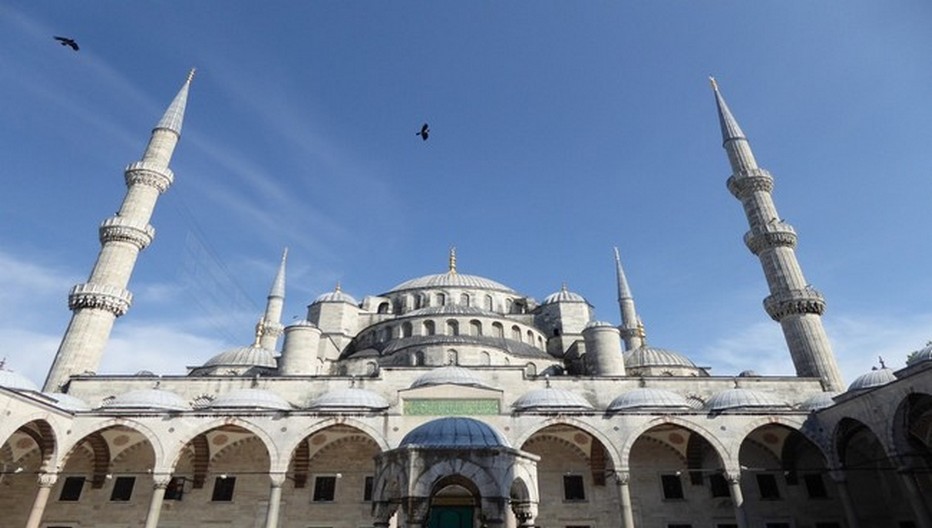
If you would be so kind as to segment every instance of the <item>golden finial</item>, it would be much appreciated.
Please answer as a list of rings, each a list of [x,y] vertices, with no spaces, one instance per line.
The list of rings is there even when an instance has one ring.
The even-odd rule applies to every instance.
[[[264,317],[261,317],[257,323],[255,329],[255,341],[253,346],[258,347],[260,346],[260,342],[264,334],[265,330],[265,324],[266,322]]]
[[[190,83],[192,80],[196,72],[196,68],[191,68],[187,76],[186,83]]]
[[[337,281],[335,285],[334,293],[335,292],[341,292],[341,285],[340,281]]]
[[[710,75],[709,78],[711,86],[714,91],[718,91],[719,89],[716,81],[714,77]]]
[[[637,318],[637,329],[638,335],[642,340],[646,340],[646,332],[645,327],[639,315]]]
[[[449,274],[455,275],[457,273],[456,268],[456,250],[455,246],[451,246],[449,254]]]

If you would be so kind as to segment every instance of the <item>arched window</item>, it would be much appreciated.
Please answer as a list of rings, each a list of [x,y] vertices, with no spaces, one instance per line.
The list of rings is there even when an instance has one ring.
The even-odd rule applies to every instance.
[[[437,293],[436,296],[437,302],[437,306],[444,306],[446,303],[446,295],[443,293]]]
[[[503,326],[501,323],[495,322],[492,325],[493,333],[494,337],[503,338],[504,338],[504,331]]]
[[[487,366],[491,364],[491,357],[488,351],[481,351],[480,354],[480,365],[482,365]]]
[[[435,325],[433,321],[427,320],[429,321],[424,321],[423,326],[423,335],[430,336],[435,335],[436,330]]]
[[[447,355],[447,364],[450,365],[458,365],[458,354],[456,350],[448,350]]]
[[[385,342],[390,340],[392,335],[392,327],[387,326],[380,329],[378,337],[378,342]]]
[[[371,361],[366,363],[366,369],[367,375],[371,376],[375,376],[377,374],[378,370],[377,364]]]
[[[413,328],[411,323],[410,322],[406,322],[402,324],[402,337],[411,337],[413,333]]]
[[[526,376],[536,376],[537,370],[536,365],[532,363],[528,363],[525,368],[525,372]]]
[[[387,302],[383,302],[381,303],[380,303],[377,309],[377,313],[380,314],[386,314],[390,313],[390,304]]]
[[[446,334],[452,336],[459,336],[459,326],[457,320],[448,320],[446,323],[447,330]]]
[[[527,332],[527,343],[533,345],[535,341],[533,332],[529,329]]]
[[[482,336],[482,326],[480,321],[476,320],[472,320],[470,323],[470,335],[477,336]]]
[[[505,301],[505,313],[511,313],[513,304],[513,299],[509,298],[508,297]]]
[[[416,351],[411,357],[411,362],[412,366],[420,366],[424,365],[425,361],[425,356],[423,351]]]
[[[464,306],[470,306],[470,298],[469,294],[465,293],[461,293],[460,298],[460,304]]]
[[[512,330],[512,339],[516,341],[521,342],[522,340],[522,336],[521,329],[517,326],[513,326],[511,330]]]
[[[494,311],[493,304],[493,299],[491,295],[486,295],[485,298],[485,308],[490,311]]]

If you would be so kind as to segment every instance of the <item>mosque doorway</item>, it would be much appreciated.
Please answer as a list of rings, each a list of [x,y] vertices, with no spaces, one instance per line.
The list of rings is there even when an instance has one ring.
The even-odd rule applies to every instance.
[[[476,506],[473,494],[465,488],[458,485],[451,485],[443,488],[432,496],[429,509],[427,528],[475,528]]]

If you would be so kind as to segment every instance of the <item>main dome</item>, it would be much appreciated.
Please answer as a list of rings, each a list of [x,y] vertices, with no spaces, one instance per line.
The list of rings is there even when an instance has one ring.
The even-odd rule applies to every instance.
[[[458,273],[456,272],[447,272],[447,273],[428,275],[409,280],[398,285],[391,289],[389,293],[415,289],[448,288],[459,288],[502,291],[516,294],[515,290],[493,280],[478,276]]]

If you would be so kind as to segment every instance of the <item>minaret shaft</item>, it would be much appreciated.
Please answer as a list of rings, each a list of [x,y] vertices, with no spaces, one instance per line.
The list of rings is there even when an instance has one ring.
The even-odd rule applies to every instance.
[[[69,307],[73,313],[45,383],[44,391],[59,391],[72,375],[96,372],[101,360],[116,318],[126,313],[132,302],[132,295],[127,289],[139,252],[152,242],[155,232],[149,224],[158,198],[172,183],[173,175],[168,166],[179,138],[191,75],[190,75],[152,134],[141,161],[132,164],[125,169],[127,191],[117,214],[103,221],[99,229],[101,247],[98,257],[86,283],[76,285],[69,294]]]
[[[742,204],[750,229],[743,238],[749,250],[759,258],[771,294],[764,301],[764,307],[771,318],[780,323],[798,376],[820,377],[826,390],[843,391],[844,385],[831,346],[822,324],[821,316],[825,308],[825,298],[806,281],[795,254],[797,235],[792,226],[782,220],[772,199],[773,179],[769,172],[758,167],[749,143],[731,113],[713,79],[713,89],[715,94],[723,137],[723,142],[733,174],[728,180],[728,189]]]
[[[614,250],[616,269],[616,276],[618,292],[618,300],[620,313],[621,323],[618,329],[625,345],[625,350],[631,350],[643,346],[643,336],[633,297],[630,290],[621,262],[619,252],[616,246]]]
[[[259,342],[260,346],[269,350],[276,350],[278,338],[283,334],[284,327],[281,322],[281,317],[284,305],[285,293],[285,278],[287,254],[287,247],[283,253],[280,265],[267,298],[267,304],[261,323],[261,336]]]

